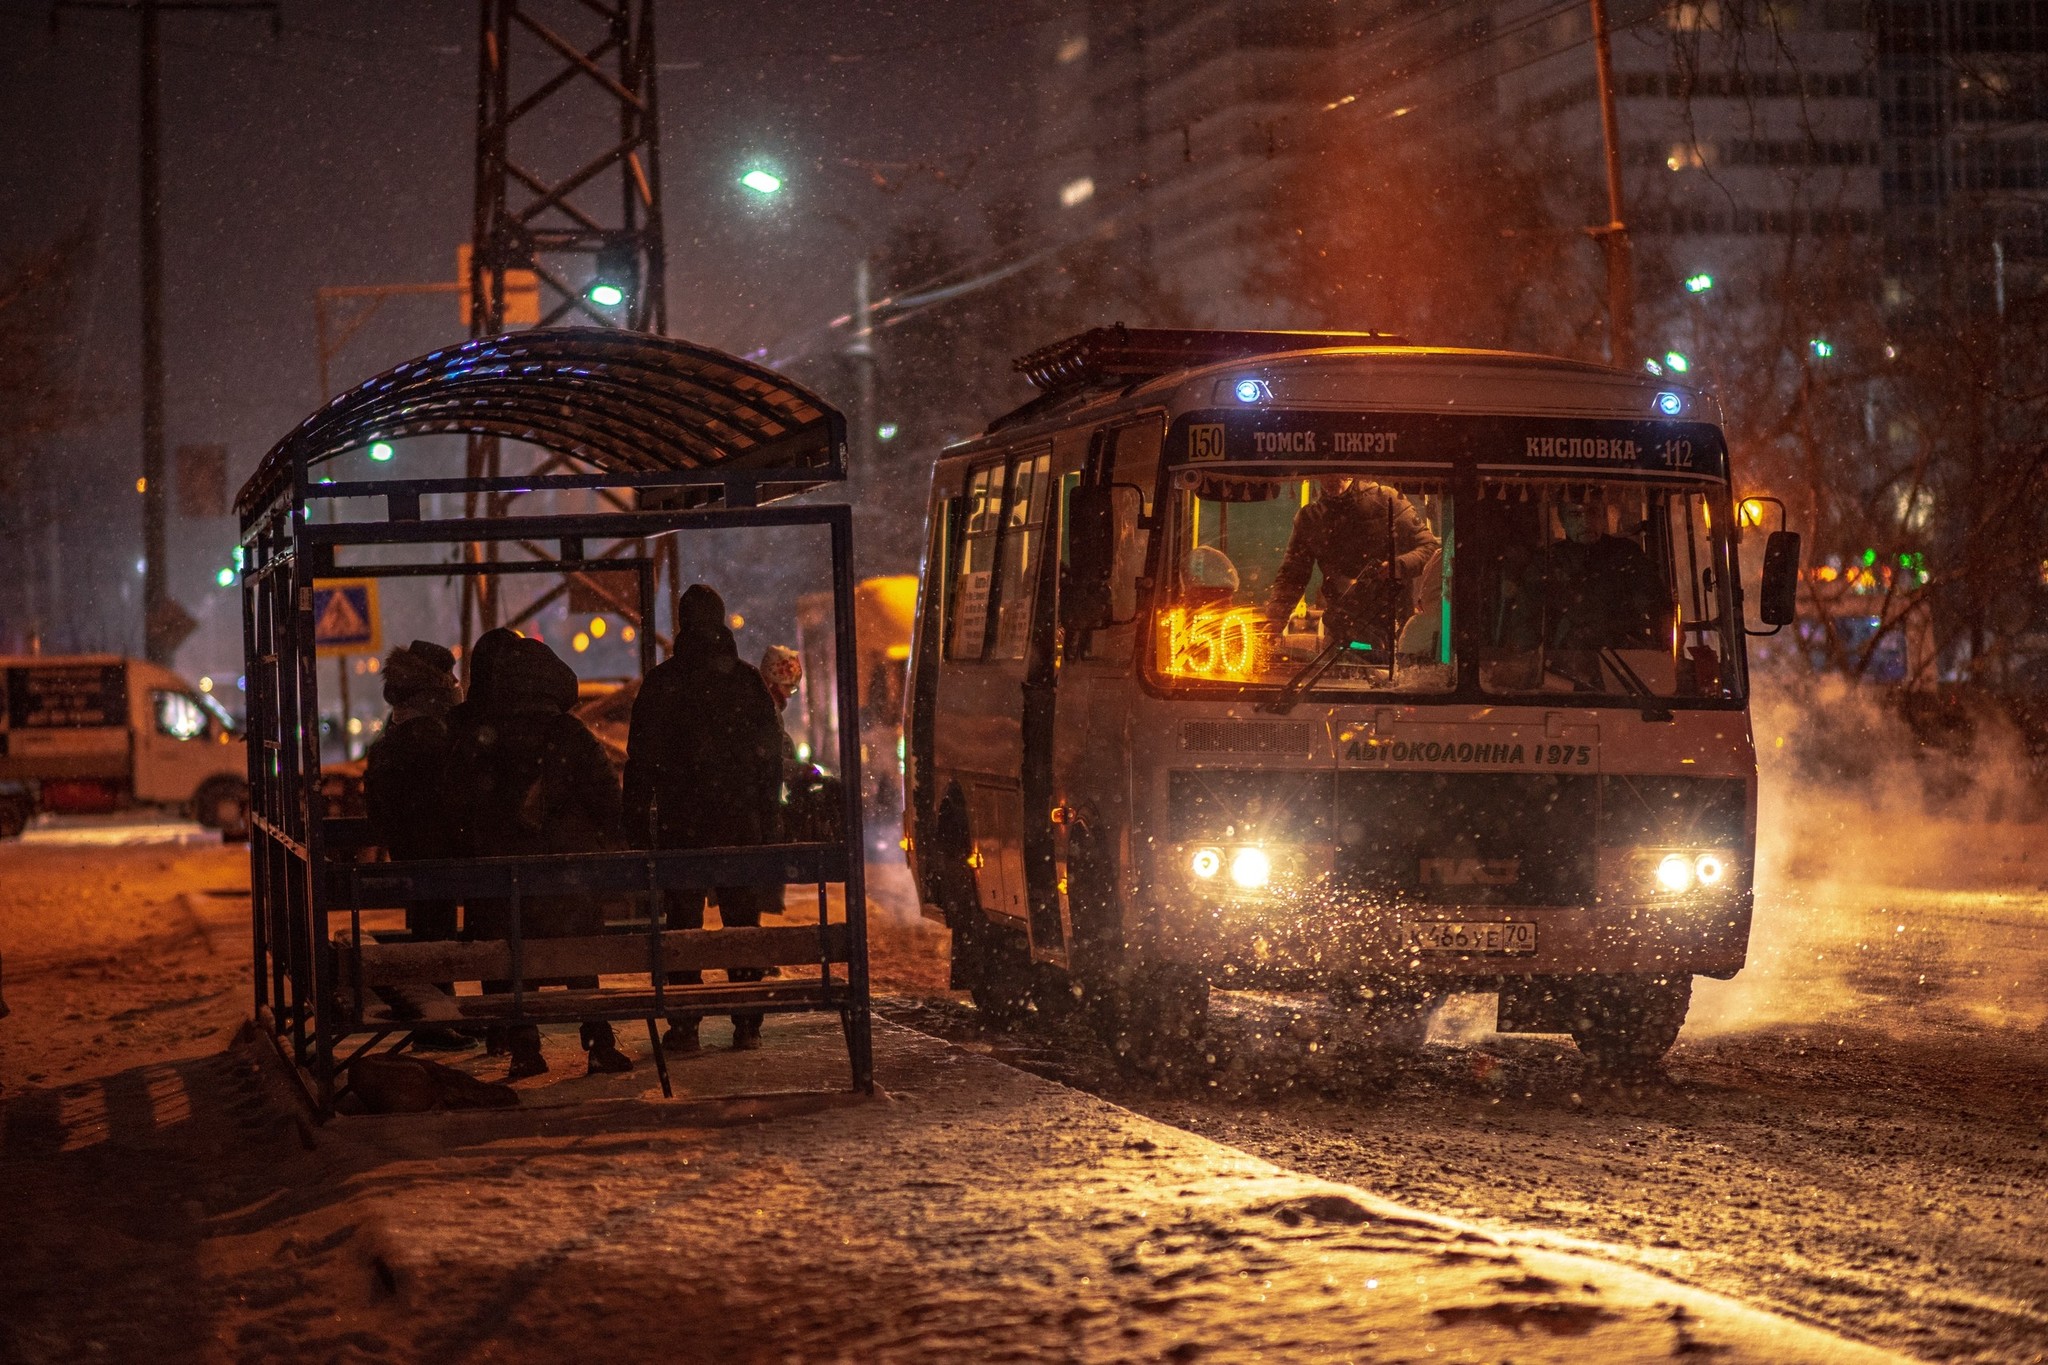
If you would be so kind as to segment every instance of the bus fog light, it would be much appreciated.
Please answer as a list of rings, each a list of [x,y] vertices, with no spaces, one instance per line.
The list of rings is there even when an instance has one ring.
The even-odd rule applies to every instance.
[[[1197,879],[1207,880],[1215,878],[1222,869],[1223,863],[1221,851],[1211,846],[1195,849],[1190,859],[1190,870]]]
[[[1271,864],[1268,856],[1262,849],[1247,847],[1236,850],[1231,862],[1231,880],[1240,887],[1250,889],[1263,888],[1269,883],[1271,875]]]
[[[1699,885],[1703,887],[1712,887],[1718,885],[1726,875],[1726,864],[1720,856],[1710,853],[1699,855],[1693,864],[1693,871]]]
[[[1684,855],[1673,853],[1663,857],[1658,864],[1656,870],[1657,883],[1662,890],[1669,892],[1681,892],[1690,888],[1694,875],[1694,867],[1692,861]]]

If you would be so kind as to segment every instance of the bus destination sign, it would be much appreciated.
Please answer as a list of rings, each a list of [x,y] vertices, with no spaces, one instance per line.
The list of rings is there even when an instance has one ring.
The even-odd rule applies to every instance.
[[[1260,409],[1212,411],[1185,415],[1176,421],[1165,448],[1170,463],[1287,461],[1368,459],[1398,464],[1529,470],[1627,471],[1722,479],[1726,477],[1726,450],[1719,430],[1708,424],[1659,421]]]

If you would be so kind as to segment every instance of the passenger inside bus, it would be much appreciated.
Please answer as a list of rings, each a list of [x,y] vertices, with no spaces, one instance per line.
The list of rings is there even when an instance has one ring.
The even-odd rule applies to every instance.
[[[1724,550],[1715,543],[1709,494],[1703,489],[1630,481],[1505,480],[1485,486],[1474,526],[1476,539],[1489,548],[1480,575],[1489,645],[1481,657],[1481,687],[1502,692],[1557,691],[1632,696],[1726,695],[1739,682],[1724,670],[1733,615],[1720,566]]]
[[[1285,683],[1344,634],[1345,652],[1327,671],[1323,687],[1444,691],[1455,682],[1446,594],[1451,499],[1435,483],[1377,482],[1342,476],[1186,470],[1177,475],[1171,511],[1178,546],[1166,609],[1158,619],[1157,656],[1162,673],[1177,678],[1271,685]]]
[[[1390,650],[1412,607],[1412,592],[1406,585],[1420,577],[1431,555],[1440,549],[1439,541],[1408,498],[1394,488],[1367,480],[1327,475],[1317,480],[1320,496],[1297,512],[1266,609],[1268,620],[1282,624],[1292,616],[1315,570],[1322,573],[1325,606],[1364,584],[1375,599],[1360,615],[1376,623],[1369,643],[1382,650]]]
[[[1644,649],[1668,646],[1672,596],[1640,542],[1646,520],[1638,517],[1626,536],[1614,534],[1620,511],[1597,485],[1567,489],[1554,506],[1560,535],[1542,547],[1513,586],[1509,614],[1509,642],[1526,650],[1540,644],[1554,650]]]

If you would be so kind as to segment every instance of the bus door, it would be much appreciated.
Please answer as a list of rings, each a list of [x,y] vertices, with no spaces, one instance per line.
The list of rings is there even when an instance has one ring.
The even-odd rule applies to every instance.
[[[1085,875],[1108,877],[1115,892],[1132,795],[1127,728],[1134,698],[1140,579],[1146,560],[1147,526],[1164,431],[1163,418],[1153,413],[1133,422],[1096,429],[1071,451],[1059,450],[1058,563],[1046,566],[1040,596],[1045,654],[1038,675],[1026,680],[1023,732],[1027,870],[1043,870],[1033,881],[1033,956],[1068,966],[1076,937],[1116,926],[1075,924],[1072,891],[1076,838],[1091,840],[1098,862]],[[1073,563],[1067,511],[1074,493],[1084,487],[1109,490],[1113,545],[1106,602],[1073,604],[1095,623],[1083,626],[1059,596]]]
[[[1042,445],[976,459],[966,469],[959,547],[954,551],[936,703],[934,766],[940,785],[956,782],[965,796],[978,898],[985,912],[1022,927],[1029,919],[1021,832],[1024,824],[1020,703],[1049,495],[1051,450]]]

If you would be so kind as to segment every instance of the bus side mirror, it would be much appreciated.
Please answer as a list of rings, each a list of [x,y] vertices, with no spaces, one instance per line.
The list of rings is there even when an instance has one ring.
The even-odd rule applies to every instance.
[[[1111,624],[1111,580],[1116,540],[1113,487],[1105,486],[1078,486],[1070,491],[1067,508],[1067,529],[1069,572],[1063,591],[1060,616],[1063,627],[1069,631],[1097,629]]]
[[[1766,542],[1761,577],[1759,613],[1764,625],[1775,627],[1791,624],[1796,618],[1796,598],[1799,574],[1800,535],[1796,532],[1782,530],[1770,533]]]

